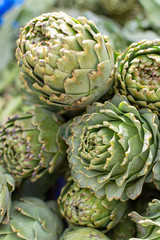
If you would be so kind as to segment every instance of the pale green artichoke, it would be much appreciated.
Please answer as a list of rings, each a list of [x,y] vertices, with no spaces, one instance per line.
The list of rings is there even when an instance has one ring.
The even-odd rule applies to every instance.
[[[134,221],[137,223],[138,230],[138,234],[137,238],[132,238],[129,240],[144,240],[142,239],[151,240],[159,240],[160,238],[160,200],[154,199],[153,201],[148,204],[148,208],[145,216],[142,216],[135,212],[131,212],[129,215],[132,219]]]
[[[85,108],[89,104],[95,101],[107,92],[111,87],[114,81],[110,78],[110,73],[114,66],[114,60],[113,51],[107,37],[102,35],[98,30],[93,22],[88,20],[84,17],[80,17],[75,19],[62,12],[58,13],[54,12],[44,14],[31,20],[25,27],[20,30],[20,35],[17,44],[16,56],[20,67],[23,73],[24,80],[29,88],[38,94],[41,101],[53,106],[53,109],[58,110],[77,110]]]
[[[27,197],[29,198],[24,198],[18,201],[13,202],[13,207],[12,205],[10,220],[7,225],[1,225],[0,230],[0,240],[22,240],[20,239],[29,240],[59,240],[60,236],[62,233],[64,228],[63,223],[60,218],[57,211],[57,207],[54,201],[51,201],[46,203],[41,200],[37,198],[31,198]]]
[[[160,58],[160,39],[152,41],[146,40],[139,41],[141,42],[131,44],[117,59],[115,66],[115,72],[113,77],[115,80],[115,90],[126,96],[130,102],[138,108],[143,107],[148,107],[154,111],[159,112],[160,108],[160,74],[159,70]]]
[[[118,200],[109,201],[104,197],[100,199],[98,198],[86,188],[79,188],[75,182],[71,181],[66,184],[66,185],[62,190],[60,196],[58,200],[59,205],[61,214],[65,217],[69,224],[85,226],[89,227],[98,228],[102,230],[107,231],[114,227],[121,219],[125,213],[129,202],[122,202]]]
[[[15,182],[13,177],[9,174],[7,172],[1,165],[0,167],[0,223],[4,223],[4,224],[8,223],[9,219],[9,216],[11,204],[11,193],[14,191],[15,187]]]
[[[86,114],[76,117],[66,130],[67,145],[69,145],[68,158],[70,164],[72,176],[81,188],[88,188],[98,196],[101,197],[106,195],[107,199],[110,200],[116,199],[127,200],[128,198],[135,199],[141,194],[142,188],[146,178],[151,171],[154,164],[159,158],[159,145],[160,141],[159,126],[159,121],[157,115],[153,113],[148,109],[142,109],[138,111],[136,108],[130,105],[125,96],[121,96],[117,94],[110,102],[108,101],[104,103],[94,103],[92,106],[88,107]]]
[[[109,240],[109,238],[102,233],[96,229],[85,227],[81,228],[80,228],[73,230],[67,229],[63,234],[60,239],[61,240],[83,240],[81,239],[86,240]]]
[[[29,176],[33,182],[38,178],[42,176],[45,172],[49,171],[50,173],[57,170],[57,167],[61,164],[64,159],[65,155],[65,144],[59,139],[57,134],[60,125],[63,121],[63,119],[55,113],[41,107],[31,110],[24,114],[14,116],[10,118],[6,123],[1,130],[0,137],[0,160],[2,164],[7,170],[15,179],[17,182]]]

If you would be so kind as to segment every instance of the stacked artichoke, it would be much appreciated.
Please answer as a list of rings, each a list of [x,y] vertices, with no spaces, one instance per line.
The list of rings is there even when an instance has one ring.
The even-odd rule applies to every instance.
[[[160,71],[160,41],[143,40],[130,46],[114,60],[114,51],[107,36],[102,35],[94,23],[84,17],[74,18],[62,12],[55,12],[43,14],[31,20],[20,30],[20,34],[17,44],[16,56],[24,85],[26,97],[32,105],[26,113],[10,116],[0,131],[0,222],[0,239],[57,240],[78,240],[83,238],[84,240],[109,239],[118,240],[137,239],[136,236],[145,239],[159,239],[159,212],[160,200],[155,200],[149,206],[149,212],[143,216],[144,212],[135,212],[143,196],[142,191],[152,188],[159,193],[160,185],[160,124],[159,120],[160,102],[160,85],[159,81]],[[52,201],[47,201],[53,191],[46,193],[43,183],[54,182],[54,191],[59,183],[59,177],[65,179],[66,185],[62,188],[58,201],[58,205]],[[143,227],[137,227],[128,217],[128,213],[135,222]],[[41,199],[35,197],[34,188],[37,194]],[[143,230],[147,227],[147,231]]]

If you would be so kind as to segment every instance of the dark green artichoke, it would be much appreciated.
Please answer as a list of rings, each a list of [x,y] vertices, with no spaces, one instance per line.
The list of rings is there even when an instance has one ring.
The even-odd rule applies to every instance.
[[[31,20],[25,27],[20,30],[20,35],[17,44],[16,56],[20,67],[23,73],[24,80],[29,88],[38,94],[41,101],[53,106],[54,109],[61,110],[67,109],[68,110],[83,109],[89,104],[95,101],[107,92],[111,88],[113,81],[109,77],[114,65],[114,60],[113,51],[107,37],[102,35],[101,34],[92,21],[88,21],[85,17],[81,17],[75,19],[62,12],[58,13],[54,12],[44,14]]]
[[[61,214],[65,217],[68,222],[73,225],[78,225],[101,229],[107,231],[114,227],[121,219],[125,213],[129,202],[122,202],[118,200],[113,200],[109,202],[105,197],[100,199],[98,198],[86,188],[79,188],[75,182],[71,181],[66,184],[66,185],[62,190],[60,196],[58,200],[59,205]]]
[[[15,187],[15,182],[13,177],[9,174],[7,172],[1,165],[0,168],[0,224],[1,222],[5,224],[8,223],[9,219],[9,216],[11,204],[11,193],[14,191]]]
[[[143,107],[147,107],[156,112],[159,112],[160,108],[160,74],[159,70],[160,58],[160,39],[152,41],[147,40],[143,40],[139,42],[131,44],[117,59],[115,66],[115,72],[113,77],[115,80],[115,90],[126,96],[130,102],[138,108]]]
[[[24,198],[18,201],[13,202],[13,205],[11,211],[10,222],[6,225],[1,225],[0,230],[0,239],[7,240],[22,240],[20,239],[29,240],[59,240],[60,236],[62,233],[64,228],[63,223],[60,218],[57,211],[57,207],[54,201],[51,201],[46,203],[41,200],[37,198],[31,198],[27,197],[29,198]]]
[[[2,164],[7,170],[15,179],[17,181],[27,177],[31,177],[31,180],[34,181],[38,178],[42,176],[46,171],[53,172],[62,162],[64,158],[65,154],[65,145],[62,141],[58,140],[57,134],[60,125],[63,120],[60,116],[46,109],[39,107],[38,109],[31,110],[24,114],[14,116],[10,118],[6,123],[1,130],[0,137],[0,160]]]
[[[60,240],[83,240],[81,239],[86,240],[109,240],[109,238],[102,233],[96,229],[92,228],[84,227],[83,228],[79,228],[71,230],[70,228],[65,231],[61,237]]]
[[[153,201],[148,204],[148,208],[145,215],[143,216],[142,216],[135,212],[131,212],[129,215],[132,219],[134,221],[137,223],[138,230],[138,234],[137,238],[132,238],[129,240],[140,240],[144,239],[149,240],[159,240],[160,238],[160,200],[154,199]]]
[[[118,199],[125,200],[129,198],[134,199],[138,197],[141,193],[144,182],[146,178],[151,171],[154,164],[159,158],[159,145],[160,141],[159,126],[159,121],[157,115],[153,113],[148,109],[142,109],[138,111],[136,108],[130,105],[125,96],[121,96],[117,94],[112,100],[104,103],[94,103],[92,106],[88,107],[86,114],[76,117],[66,130],[67,134],[66,138],[68,138],[67,143],[69,145],[68,158],[70,165],[73,178],[81,188],[88,188],[95,193],[98,197],[106,196],[108,200]]]

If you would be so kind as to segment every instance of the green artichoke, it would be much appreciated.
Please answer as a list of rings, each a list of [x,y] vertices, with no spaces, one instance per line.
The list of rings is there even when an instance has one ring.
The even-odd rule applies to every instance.
[[[98,239],[105,240],[109,240],[109,238],[102,233],[96,229],[85,227],[81,228],[80,228],[73,230],[67,229],[63,234],[60,239],[61,240],[83,240],[81,239],[86,240],[100,240]]]
[[[56,210],[57,207],[54,201],[49,201],[51,202],[46,203],[41,200],[37,198],[25,198],[18,201],[13,202],[13,207],[12,205],[10,220],[7,225],[1,225],[0,230],[0,239],[7,240],[22,240],[20,239],[29,240],[36,240],[34,239],[41,240],[58,240],[63,231],[64,227],[62,222]]]
[[[108,200],[118,199],[125,200],[129,198],[134,199],[138,197],[141,193],[144,181],[151,171],[154,164],[159,158],[159,145],[160,141],[159,126],[159,121],[157,115],[153,113],[148,109],[142,109],[138,111],[136,108],[130,105],[125,96],[121,96],[117,93],[112,100],[104,103],[94,103],[92,106],[88,107],[86,114],[76,117],[66,130],[67,145],[69,145],[68,154],[68,159],[70,164],[73,180],[77,182],[80,187],[84,188],[88,188],[98,196],[101,197],[106,195]]]
[[[110,78],[110,73],[114,66],[114,58],[113,51],[107,36],[103,36],[98,30],[93,22],[83,17],[75,19],[62,12],[58,13],[55,12],[51,13],[47,13],[35,18],[28,23],[21,29],[19,38],[17,42],[16,58],[23,73],[23,77],[28,87],[39,95],[40,100],[50,105],[52,105],[55,110],[77,110],[85,108],[89,104],[95,101],[107,92],[111,87],[114,81]]]
[[[153,201],[148,204],[148,208],[145,216],[142,216],[135,212],[131,212],[129,215],[132,219],[134,221],[138,224],[138,229],[139,233],[138,234],[138,238],[132,238],[129,240],[140,240],[144,239],[149,240],[159,240],[160,238],[160,200],[154,199]]]
[[[14,191],[15,187],[15,182],[13,177],[9,174],[6,171],[1,165],[0,168],[0,224],[1,222],[5,224],[8,223],[9,219],[9,216],[11,204],[11,193]]]
[[[122,202],[118,200],[109,201],[104,197],[101,199],[98,198],[86,188],[79,188],[75,182],[71,181],[66,184],[66,185],[62,190],[60,196],[58,200],[59,205],[61,214],[65,217],[68,222],[73,225],[78,225],[90,227],[95,228],[99,228],[105,231],[107,231],[114,227],[121,219],[125,213],[129,202]]]
[[[160,108],[160,80],[159,82],[160,76],[159,68],[160,60],[160,40],[148,41],[150,40],[143,40],[139,42],[131,44],[117,59],[115,66],[115,72],[113,77],[115,80],[115,92],[119,92],[127,97],[129,101],[137,107],[147,107],[154,111],[159,112]]]
[[[14,177],[17,182],[25,178],[30,177],[32,181],[34,181],[48,171],[51,173],[61,164],[65,156],[65,152],[66,148],[64,143],[58,139],[57,135],[59,127],[63,119],[55,113],[41,107],[31,110],[24,114],[14,116],[9,119],[1,130],[0,137],[0,160],[9,173]]]

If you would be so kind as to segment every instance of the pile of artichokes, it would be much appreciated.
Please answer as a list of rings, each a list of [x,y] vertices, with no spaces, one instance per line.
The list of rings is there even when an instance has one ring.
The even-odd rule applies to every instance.
[[[160,124],[159,120],[160,112],[160,39],[152,41],[144,40],[132,44],[120,54],[115,52],[107,36],[101,34],[94,22],[83,17],[74,18],[62,12],[43,13],[31,20],[21,29],[17,44],[16,55],[23,87],[20,88],[23,93],[24,98],[30,100],[29,110],[9,117],[0,129],[0,239],[7,240],[76,240],[108,240],[160,239],[160,191]],[[57,203],[53,198],[58,195]],[[62,186],[61,194],[57,193]]]

